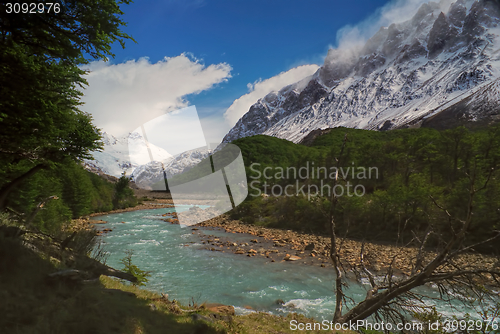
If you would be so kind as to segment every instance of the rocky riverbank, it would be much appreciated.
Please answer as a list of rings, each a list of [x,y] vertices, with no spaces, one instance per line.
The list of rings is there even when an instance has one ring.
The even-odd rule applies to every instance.
[[[205,249],[212,251],[230,252],[241,256],[252,257],[257,256],[267,258],[270,262],[287,261],[299,264],[313,265],[327,268],[332,266],[330,256],[330,238],[326,236],[316,235],[281,229],[258,226],[231,219],[226,215],[203,221],[205,217],[213,216],[214,208],[202,209],[194,206],[188,212],[203,222],[191,227],[194,234],[199,234]],[[347,269],[360,269],[362,252],[366,267],[376,274],[382,274],[392,265],[394,275],[407,275],[411,273],[413,263],[418,254],[419,250],[413,247],[399,247],[395,245],[370,243],[347,239],[339,239],[340,255]],[[472,253],[461,255],[455,262],[460,266],[473,265],[490,268],[500,265],[495,257]],[[91,217],[106,214],[149,209],[168,208],[174,207],[171,199],[157,199],[154,201],[145,203],[139,206],[110,212],[90,215]],[[101,220],[94,220],[88,218],[79,220],[80,224],[90,227],[107,223]],[[170,216],[162,219],[167,223],[178,223],[178,220]],[[424,252],[424,259],[429,259],[435,255],[433,252]],[[113,231],[104,227],[98,229],[100,234]],[[209,232],[213,230],[220,230],[228,233],[224,234]]]
[[[272,261],[287,261],[324,267],[332,267],[329,256],[330,246],[330,237],[321,236],[287,230],[257,226],[230,219],[226,214],[200,223],[194,229],[199,227],[211,229],[220,229],[228,233],[227,237],[220,237],[211,236],[209,232],[205,232],[206,236],[202,237],[207,249],[214,251],[229,251],[246,257],[259,256],[265,257]],[[364,264],[376,274],[381,274],[392,266],[394,275],[410,275],[414,260],[417,256],[419,249],[412,247],[398,247],[394,245],[368,243],[347,239],[341,239],[339,244],[341,257],[349,269],[360,269],[361,263],[361,252],[363,248]],[[495,257],[472,253],[461,255],[456,261],[458,266],[476,265],[488,268],[498,266],[498,262]],[[246,234],[253,237],[249,242],[238,243],[231,240],[231,233]],[[432,252],[424,252],[424,258],[429,259],[436,255]]]
[[[228,233],[228,237],[212,236],[209,231],[203,231],[207,235],[201,236],[208,249],[214,251],[229,251],[246,257],[259,256],[265,257],[272,261],[288,261],[302,264],[315,265],[323,267],[331,267],[330,252],[330,241],[328,237],[296,232],[291,230],[276,229],[246,224],[236,220],[232,220],[225,216],[222,216],[202,222],[196,226],[211,229],[220,229]],[[365,243],[364,248],[364,256],[366,265],[375,272],[380,271],[388,267],[396,254],[402,252],[397,247]],[[359,259],[363,243],[358,241],[343,239],[342,243],[341,256],[352,269],[360,265]],[[406,260],[413,257],[416,253],[415,249],[408,248],[403,250],[403,254],[397,257],[394,266],[401,273],[410,272],[410,262]],[[253,238],[249,242],[236,243],[232,241],[230,233],[247,234]]]
[[[146,201],[136,206],[127,208],[114,210],[106,212],[93,213],[87,216],[83,217],[84,218],[95,217],[110,214],[135,211],[151,209],[166,208],[170,208],[174,207],[172,199],[155,199],[157,200]]]
[[[154,209],[167,208],[171,208],[175,207],[174,202],[171,198],[157,198],[144,201],[143,203],[136,206],[122,209],[112,210],[107,212],[103,212],[93,213],[88,215],[82,218],[88,218],[117,213],[136,211],[141,210]],[[184,199],[176,199],[175,203],[178,205],[215,205],[218,201],[210,200],[201,200],[186,198]]]

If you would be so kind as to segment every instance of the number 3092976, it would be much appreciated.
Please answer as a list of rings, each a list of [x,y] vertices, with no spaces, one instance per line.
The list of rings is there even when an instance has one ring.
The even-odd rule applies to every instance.
[[[6,13],[10,14],[11,13],[28,13],[32,14],[41,13],[48,13],[52,12],[58,14],[61,10],[61,4],[56,2],[56,3],[5,3],[6,9]]]

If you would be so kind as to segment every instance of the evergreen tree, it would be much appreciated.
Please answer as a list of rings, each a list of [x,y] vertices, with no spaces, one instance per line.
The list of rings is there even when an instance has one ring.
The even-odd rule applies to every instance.
[[[69,158],[75,160],[91,157],[90,152],[101,147],[99,130],[92,124],[91,116],[79,110],[81,92],[79,88],[83,87],[86,83],[83,77],[85,73],[79,66],[93,59],[107,60],[108,55],[112,57],[111,46],[116,40],[123,46],[126,39],[131,38],[120,30],[125,24],[121,19],[120,4],[129,4],[129,0],[118,1],[112,0],[67,0],[59,12],[49,11],[47,5],[44,13],[35,14],[9,13],[2,7],[0,14],[0,129],[0,208],[6,207],[8,195],[27,178],[44,169],[52,168]],[[32,3],[47,4],[39,0]]]

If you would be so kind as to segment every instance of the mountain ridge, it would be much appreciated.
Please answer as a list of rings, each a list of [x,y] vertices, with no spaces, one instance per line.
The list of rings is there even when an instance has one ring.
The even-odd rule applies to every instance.
[[[187,171],[207,157],[210,154],[208,148],[200,148],[189,150],[175,156],[170,155],[167,151],[151,143],[146,144],[146,139],[136,132],[120,137],[116,137],[104,131],[102,135],[102,140],[104,147],[102,151],[93,152],[94,160],[85,160],[84,165],[87,170],[99,175],[103,174],[112,177],[118,178],[123,175],[130,177],[138,187],[146,189],[151,189],[151,185],[163,179],[163,169],[165,170],[167,178]],[[150,150],[154,159],[152,162],[148,150]]]
[[[322,67],[313,75],[295,84],[285,87],[277,92],[272,92],[253,105],[224,138],[222,142],[230,142],[236,139],[257,134],[263,134],[299,142],[312,131],[340,126],[364,129],[379,130],[421,126],[446,128],[446,123],[453,125],[474,122],[487,123],[498,120],[500,101],[492,97],[498,90],[498,79],[500,75],[500,6],[498,2],[487,0],[456,0],[447,7],[445,1],[424,3],[410,20],[381,28],[360,49],[344,50],[330,50]],[[488,111],[480,105],[489,105]]]

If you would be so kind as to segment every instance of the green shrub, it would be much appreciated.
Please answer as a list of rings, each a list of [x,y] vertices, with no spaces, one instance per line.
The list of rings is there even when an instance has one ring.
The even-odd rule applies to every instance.
[[[132,262],[133,251],[132,250],[128,250],[125,252],[126,256],[119,261],[124,265],[123,271],[132,275],[137,278],[137,282],[133,283],[134,287],[135,285],[144,286],[148,282],[148,278],[146,278],[152,276],[151,275],[149,271],[144,271],[139,268],[135,265]]]
[[[115,191],[113,199],[113,209],[121,209],[137,205],[137,200],[134,195],[133,191],[129,186],[130,179],[125,176],[122,176],[115,185]]]

